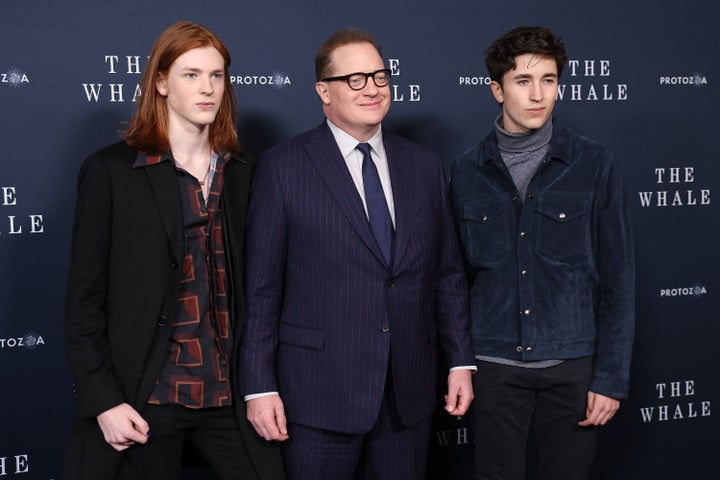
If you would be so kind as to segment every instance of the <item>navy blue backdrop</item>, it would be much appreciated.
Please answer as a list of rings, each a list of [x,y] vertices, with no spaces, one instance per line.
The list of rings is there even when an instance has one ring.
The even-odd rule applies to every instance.
[[[151,44],[167,25],[185,19],[206,25],[226,42],[234,59],[231,68],[240,105],[239,133],[246,150],[254,154],[281,140],[318,124],[323,119],[314,88],[313,52],[332,31],[349,25],[370,29],[383,44],[385,58],[392,69],[394,102],[384,127],[431,146],[448,162],[485,136],[499,110],[491,96],[482,60],[484,49],[499,35],[519,24],[542,24],[556,31],[566,40],[570,61],[563,76],[555,114],[580,132],[615,150],[626,174],[638,261],[638,320],[630,397],[611,424],[602,429],[593,479],[634,479],[719,478],[715,459],[720,441],[718,423],[711,409],[720,395],[715,352],[720,335],[717,308],[719,218],[712,196],[720,178],[720,157],[714,136],[719,103],[716,25],[718,14],[715,0],[574,2],[557,0],[498,2],[459,0],[274,1],[174,1],[154,5],[146,0],[126,0],[120,2],[36,0],[25,2],[4,1],[0,7],[0,296],[0,478],[56,479],[73,410],[72,387],[63,347],[62,311],[76,173],[83,157],[115,139],[133,112],[137,85]],[[452,420],[439,412],[432,441],[429,479],[469,478],[473,437],[467,418]],[[187,477],[209,478],[201,470]]]

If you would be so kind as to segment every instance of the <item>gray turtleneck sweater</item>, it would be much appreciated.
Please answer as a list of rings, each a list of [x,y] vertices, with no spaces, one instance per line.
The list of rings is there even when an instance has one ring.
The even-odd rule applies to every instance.
[[[552,118],[548,119],[543,126],[536,130],[524,133],[509,132],[503,129],[501,124],[502,114],[495,121],[498,146],[501,155],[523,200],[525,198],[528,185],[535,172],[547,153],[552,133]]]

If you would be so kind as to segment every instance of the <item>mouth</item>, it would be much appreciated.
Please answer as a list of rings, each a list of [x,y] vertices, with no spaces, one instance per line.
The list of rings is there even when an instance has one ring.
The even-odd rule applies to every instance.
[[[380,101],[374,101],[372,102],[366,102],[359,104],[360,107],[367,108],[373,108],[381,106],[382,102]]]

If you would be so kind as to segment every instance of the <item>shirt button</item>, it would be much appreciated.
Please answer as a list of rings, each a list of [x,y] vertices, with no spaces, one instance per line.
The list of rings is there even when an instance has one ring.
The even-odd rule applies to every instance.
[[[381,330],[381,332],[385,333],[389,332],[389,325],[382,325]]]
[[[531,347],[527,347],[526,350],[528,352],[532,352],[533,348]]]
[[[517,201],[518,200],[518,196],[516,195],[514,196],[513,196],[511,200],[513,201]]]
[[[532,195],[528,195],[528,200],[533,200],[534,196]]]
[[[521,353],[523,349],[522,346],[517,346],[516,349],[517,352],[520,353]]]
[[[482,220],[482,221],[486,221],[488,220],[488,216],[487,215],[483,215]]]
[[[527,316],[531,315],[531,309],[525,309],[523,312],[523,314]]]
[[[526,232],[522,231],[524,232],[520,232],[520,235],[521,237],[525,237],[526,236]]]
[[[566,214],[565,213],[561,213],[557,216],[561,219],[565,219],[566,218]]]
[[[528,273],[527,270],[522,270],[521,273],[522,276],[527,276]]]

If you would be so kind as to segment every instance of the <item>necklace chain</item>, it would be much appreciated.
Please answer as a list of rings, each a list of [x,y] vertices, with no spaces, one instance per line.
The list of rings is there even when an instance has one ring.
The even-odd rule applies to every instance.
[[[207,169],[204,175],[200,181],[199,180],[200,187],[205,186],[205,182],[207,181],[210,171],[210,162],[209,161]]]

